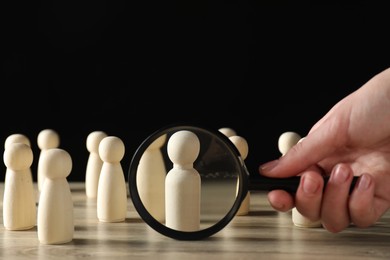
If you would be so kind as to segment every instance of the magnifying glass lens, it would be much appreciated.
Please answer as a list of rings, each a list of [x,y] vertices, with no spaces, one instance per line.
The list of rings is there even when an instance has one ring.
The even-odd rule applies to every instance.
[[[236,213],[243,198],[246,193],[247,173],[237,150],[227,137],[220,132],[189,125],[179,125],[166,127],[157,131],[148,137],[138,148],[131,161],[129,172],[129,190],[135,208],[146,223],[160,233],[176,239],[187,240],[199,239],[213,235],[229,223]]]

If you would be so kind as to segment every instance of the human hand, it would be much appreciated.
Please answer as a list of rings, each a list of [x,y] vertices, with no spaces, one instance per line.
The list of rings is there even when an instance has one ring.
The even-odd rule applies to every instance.
[[[259,167],[260,174],[270,177],[286,177],[301,175],[300,185],[294,197],[290,194],[281,190],[273,190],[268,193],[269,202],[278,211],[288,211],[295,206],[301,214],[314,221],[321,219],[324,228],[332,232],[339,232],[346,228],[352,223],[359,227],[367,227],[373,225],[390,207],[390,68],[375,76],[359,89],[340,101],[319,121],[312,128],[304,140],[296,144],[283,156],[277,160],[266,163]],[[349,191],[353,175],[360,176],[356,186],[351,193]],[[324,191],[323,175],[330,176]]]

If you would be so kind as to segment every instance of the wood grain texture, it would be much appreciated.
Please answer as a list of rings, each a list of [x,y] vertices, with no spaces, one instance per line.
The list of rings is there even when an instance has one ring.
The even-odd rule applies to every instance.
[[[268,204],[265,193],[257,192],[251,192],[251,210],[249,214],[244,216],[237,216],[221,231],[209,238],[198,241],[182,241],[171,239],[160,234],[146,225],[135,210],[130,199],[128,199],[128,209],[126,221],[118,223],[106,223],[98,221],[96,211],[96,201],[86,197],[84,183],[70,183],[74,204],[75,228],[74,239],[67,244],[55,245],[44,245],[39,242],[36,228],[22,231],[9,231],[4,228],[2,222],[2,200],[4,183],[0,183],[1,204],[0,249],[0,259],[12,260],[17,259],[143,259],[271,259],[341,259],[345,260],[374,259],[390,259],[390,213],[385,214],[376,225],[366,229],[360,229],[352,226],[341,233],[333,234],[321,228],[298,228],[292,222],[290,213],[277,213]]]

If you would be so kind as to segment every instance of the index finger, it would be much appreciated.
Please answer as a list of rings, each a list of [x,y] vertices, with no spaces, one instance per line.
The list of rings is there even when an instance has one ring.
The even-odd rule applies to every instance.
[[[324,131],[323,125],[322,129],[317,129],[313,131],[302,140],[289,149],[285,155],[276,160],[268,162],[260,166],[259,169],[260,174],[270,177],[289,177],[297,175],[313,165],[315,165],[327,156],[336,150],[336,145],[338,141],[336,137],[332,135],[332,131]]]

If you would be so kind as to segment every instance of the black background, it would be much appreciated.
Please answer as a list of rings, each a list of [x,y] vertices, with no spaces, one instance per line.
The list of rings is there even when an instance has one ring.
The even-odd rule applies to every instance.
[[[25,133],[31,140],[34,153],[33,170],[34,174],[39,153],[36,141],[39,131],[49,127],[60,133],[60,147],[68,151],[73,159],[73,169],[67,180],[84,180],[87,159],[86,136],[96,129],[119,137],[125,142],[126,152],[122,164],[126,178],[132,155],[140,143],[152,132],[168,124],[184,121],[215,129],[222,127],[231,127],[248,140],[249,152],[246,162],[250,172],[255,178],[259,164],[280,156],[277,146],[278,137],[285,131],[295,131],[304,136],[310,129],[337,101],[358,88],[373,76],[390,65],[389,31],[390,23],[388,7],[356,1],[351,3],[333,4],[284,3],[279,1],[125,1],[82,0],[76,1],[31,2],[25,6],[19,2],[0,8],[1,29],[0,140],[4,142],[7,136],[14,133]],[[1,163],[1,171],[5,173],[5,166]]]

